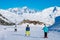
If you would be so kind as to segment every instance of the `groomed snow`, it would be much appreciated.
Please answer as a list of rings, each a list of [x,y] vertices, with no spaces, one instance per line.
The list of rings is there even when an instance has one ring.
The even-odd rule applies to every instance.
[[[4,26],[0,25],[0,29],[1,27],[0,32],[0,40],[60,40],[60,33],[58,32],[53,31],[49,31],[48,36],[48,38],[42,38],[44,37],[44,33],[42,29],[44,27],[39,26],[41,25],[36,25],[30,24],[31,31],[30,29],[31,35],[29,37],[25,36],[25,30],[26,24],[21,24],[23,25],[18,25],[17,27],[18,31],[16,32],[14,32],[14,26]],[[4,29],[5,28],[7,29]]]

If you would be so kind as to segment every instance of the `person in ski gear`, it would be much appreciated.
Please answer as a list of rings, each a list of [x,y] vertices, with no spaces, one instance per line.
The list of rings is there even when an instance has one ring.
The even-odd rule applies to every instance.
[[[15,32],[17,32],[17,25],[15,23]]]
[[[48,38],[47,35],[48,31],[48,27],[44,24],[43,31],[44,29],[44,38]]]
[[[27,25],[26,30],[26,34],[24,35],[29,36],[30,36],[30,29],[29,25]]]

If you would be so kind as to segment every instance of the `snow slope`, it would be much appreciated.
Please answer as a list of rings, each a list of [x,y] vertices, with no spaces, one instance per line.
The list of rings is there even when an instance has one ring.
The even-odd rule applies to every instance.
[[[48,38],[43,38],[44,34],[43,29],[42,31],[42,27],[39,26],[41,25],[34,25],[30,24],[31,31],[30,29],[31,35],[29,37],[25,36],[25,30],[26,24],[22,24],[24,25],[18,25],[17,27],[18,31],[16,32],[14,32],[14,26],[9,26],[11,27],[7,26],[6,27],[6,29],[3,29],[5,26],[1,26],[0,24],[0,26],[3,27],[1,30],[0,28],[0,40],[60,40],[60,34],[59,36],[60,33],[58,32],[56,32],[52,31],[48,33]]]
[[[59,16],[55,18],[55,23],[52,25],[48,27],[50,31],[56,31],[60,32],[60,16]]]
[[[17,20],[17,23],[22,21],[24,19],[22,17],[13,13],[6,10],[2,10],[1,8],[0,13],[0,14],[6,18],[11,22],[15,23]]]

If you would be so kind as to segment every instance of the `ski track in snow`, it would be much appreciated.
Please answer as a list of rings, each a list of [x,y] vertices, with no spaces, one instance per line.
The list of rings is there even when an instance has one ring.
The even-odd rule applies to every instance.
[[[24,25],[20,25],[17,27],[18,31],[16,32],[14,32],[14,26],[1,26],[2,28],[0,30],[0,40],[60,40],[60,37],[59,32],[56,32],[52,31],[48,33],[48,38],[43,38],[44,34],[43,29],[42,31],[42,27],[34,26],[31,25],[30,30],[31,28],[30,33],[31,31],[31,35],[27,37],[26,35],[25,37],[25,27],[23,27],[27,25],[22,26]],[[7,29],[4,29],[5,28]]]

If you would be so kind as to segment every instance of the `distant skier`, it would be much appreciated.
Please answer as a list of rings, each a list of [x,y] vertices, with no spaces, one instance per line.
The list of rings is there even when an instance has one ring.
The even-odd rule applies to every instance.
[[[17,32],[17,25],[15,23],[15,32]]]
[[[47,27],[44,23],[44,29],[43,27],[44,33],[44,38],[49,38],[47,37],[48,29]]]
[[[29,36],[30,36],[30,29],[29,25],[27,25],[26,30],[26,34],[24,35]]]

